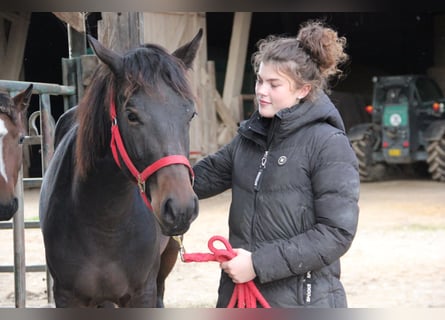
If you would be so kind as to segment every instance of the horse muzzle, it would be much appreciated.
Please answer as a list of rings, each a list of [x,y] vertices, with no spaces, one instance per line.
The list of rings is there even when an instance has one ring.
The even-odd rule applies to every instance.
[[[171,236],[181,235],[188,231],[190,227],[192,222],[197,218],[199,210],[199,203],[198,199],[195,194],[187,203],[179,202],[173,198],[168,198],[163,201],[161,205],[160,210],[159,217],[161,230],[164,235]]]
[[[12,218],[17,211],[18,209],[18,200],[15,196],[9,203],[0,203],[0,221],[6,221]]]

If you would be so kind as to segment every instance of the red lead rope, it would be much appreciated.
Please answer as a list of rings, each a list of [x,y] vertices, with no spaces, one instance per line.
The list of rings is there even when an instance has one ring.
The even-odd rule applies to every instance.
[[[208,242],[208,247],[212,253],[188,253],[182,252],[181,257],[184,262],[201,262],[214,261],[221,262],[228,261],[235,257],[236,255],[228,241],[223,236],[212,236]],[[235,287],[227,308],[234,308],[236,303],[238,308],[257,308],[257,300],[263,308],[271,308],[252,280],[245,283],[239,283],[235,284]],[[225,245],[226,249],[216,249],[213,242],[220,241]]]

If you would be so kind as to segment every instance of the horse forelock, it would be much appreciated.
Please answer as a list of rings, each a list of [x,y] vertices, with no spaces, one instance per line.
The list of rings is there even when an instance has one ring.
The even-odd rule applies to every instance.
[[[130,52],[124,56],[124,62],[125,78],[131,85],[130,91],[134,91],[135,88],[142,88],[148,95],[163,95],[159,86],[161,82],[172,88],[175,93],[186,99],[195,100],[186,73],[186,68],[181,60],[168,53],[165,49],[160,46],[152,44],[148,44]]]

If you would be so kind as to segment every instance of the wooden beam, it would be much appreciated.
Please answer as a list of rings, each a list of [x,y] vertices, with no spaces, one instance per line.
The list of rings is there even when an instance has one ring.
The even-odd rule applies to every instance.
[[[238,128],[238,126],[236,122],[233,118],[230,112],[230,111],[225,105],[219,93],[215,87],[214,92],[214,97],[216,105],[216,109],[217,113],[224,125],[228,127],[233,137],[235,135]]]
[[[68,24],[74,29],[78,32],[83,33],[85,33],[85,17],[83,12],[52,12],[54,15],[62,21]]]
[[[21,19],[21,15],[20,13],[8,12],[0,12],[0,18],[3,18],[12,22],[16,20],[20,20]]]
[[[1,55],[0,66],[0,78],[8,80],[19,80],[23,63],[23,60],[26,42],[30,17],[31,13],[20,13],[16,15],[9,15],[7,19],[11,19],[11,25],[8,37],[4,37],[2,41],[7,41],[7,42]],[[1,24],[4,21],[0,21]]]
[[[233,116],[238,123],[241,119],[241,113],[239,102],[239,97],[241,93],[244,72],[251,20],[252,12],[235,12],[234,18],[230,45],[223,92],[223,101],[231,110]]]

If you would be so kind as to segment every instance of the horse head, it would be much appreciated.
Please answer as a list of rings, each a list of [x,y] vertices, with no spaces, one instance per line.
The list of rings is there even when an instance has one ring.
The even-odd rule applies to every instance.
[[[192,186],[193,171],[188,161],[189,149],[189,134],[190,122],[196,113],[193,93],[187,78],[187,70],[191,68],[202,37],[201,29],[194,39],[170,54],[162,47],[147,43],[122,55],[105,47],[94,38],[88,37],[89,41],[97,57],[110,71],[108,103],[110,116],[108,120],[112,130],[111,140],[114,158],[120,168],[138,184],[142,196],[146,198],[147,205],[154,213],[165,235],[176,235],[185,233],[198,213],[198,200]]]
[[[26,134],[26,113],[30,98],[32,94],[32,90],[32,84],[12,98],[6,93],[0,93],[0,221],[9,220],[14,215],[18,208],[18,200],[15,194],[15,189],[18,178],[18,174],[22,166],[23,153],[22,148],[23,141]]]

